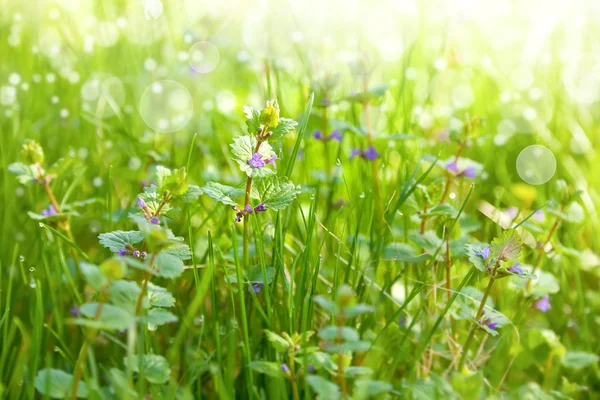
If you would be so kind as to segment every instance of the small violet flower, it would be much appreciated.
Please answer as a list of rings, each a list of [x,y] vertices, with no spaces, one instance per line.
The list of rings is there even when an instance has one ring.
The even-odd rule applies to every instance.
[[[549,300],[549,296],[546,296],[541,299],[535,302],[535,307],[544,313],[551,309],[550,301]]]
[[[264,202],[256,206],[254,209],[255,212],[261,212],[266,210],[266,207]]]
[[[341,132],[340,131],[336,129],[329,135],[329,139],[332,140],[337,140],[335,141],[341,142],[342,138]]]
[[[445,165],[445,169],[453,173],[458,176],[464,176],[471,179],[476,177],[477,173],[475,167],[471,166],[461,171],[456,163],[457,162],[450,162]]]
[[[138,250],[136,250],[131,254],[135,257],[139,257],[141,256],[141,252]]]
[[[487,260],[489,258],[490,254],[490,249],[489,247],[485,247],[485,248],[477,252],[476,254],[482,257],[482,258]]]
[[[143,251],[142,251],[140,255],[140,257],[145,259],[147,256],[147,252]]]
[[[276,167],[276,163],[275,162],[278,158],[277,154],[265,160],[266,164],[271,164],[275,167]]]
[[[457,174],[459,173],[459,170],[457,164],[454,162],[448,162],[450,163],[446,164],[445,168],[449,171],[453,172]]]
[[[462,171],[461,175],[463,175],[468,178],[472,178],[471,179],[476,177],[476,172],[475,168],[471,166],[472,167],[467,167],[466,169]]]
[[[317,140],[322,140],[323,138],[323,136],[320,130],[318,130],[313,133],[313,138]]]
[[[308,372],[313,373],[316,371],[315,367],[311,364],[310,363],[307,367]]]
[[[251,159],[247,161],[248,165],[249,165],[254,168],[262,168],[265,166],[265,162],[262,159],[262,155],[259,153],[254,153]]]
[[[313,133],[313,135],[314,139],[319,140],[325,142],[332,140],[336,141],[341,142],[342,138],[341,132],[340,131],[336,129],[336,130],[332,131],[330,135],[326,136],[320,131],[318,130]]]
[[[150,220],[151,223],[155,225],[159,225],[160,223],[159,218],[157,216],[153,216]]]
[[[143,209],[147,207],[147,205],[143,199],[139,198],[138,198],[136,202],[137,206]]]
[[[252,284],[248,289],[249,292],[252,291],[255,293],[260,293],[261,289],[264,285],[265,284],[259,283],[254,283],[256,284]]]
[[[290,373],[289,367],[284,363],[285,364],[281,364],[281,369],[284,374],[289,375]]]
[[[118,250],[117,254],[121,256],[125,256],[129,254],[129,251],[124,249],[120,249],[122,250]]]
[[[79,313],[79,308],[77,306],[73,306],[70,310],[70,314],[73,316],[77,316]]]
[[[53,216],[57,214],[57,211],[55,207],[51,204],[45,209],[41,211],[41,215],[46,217]]]
[[[351,150],[351,154],[349,158],[349,159],[353,159],[354,157],[361,156],[362,154],[362,150],[353,148]]]
[[[519,266],[521,265],[520,262],[517,262],[507,269],[509,272],[514,273],[521,275],[525,274],[524,273],[524,272]]]
[[[251,214],[253,213],[253,209],[251,205],[249,204],[247,204],[244,209],[245,213],[247,214]]]
[[[373,146],[369,146],[367,150],[363,152],[363,157],[368,160],[373,160],[377,158],[379,154]]]

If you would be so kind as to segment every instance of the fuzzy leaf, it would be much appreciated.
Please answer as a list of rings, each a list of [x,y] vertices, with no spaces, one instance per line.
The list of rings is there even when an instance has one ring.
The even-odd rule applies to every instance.
[[[80,262],[80,269],[87,283],[91,286],[96,290],[100,290],[106,285],[108,281],[104,275],[101,272],[98,266],[84,262]]]
[[[247,174],[247,176],[261,178],[274,174],[275,170],[266,165],[262,168],[257,168],[251,167],[247,162],[251,160],[256,148],[257,140],[254,136],[246,136],[248,135],[234,138],[234,143],[230,145],[234,156],[234,160],[238,163],[241,170]],[[272,147],[266,142],[262,142],[259,147],[257,152],[261,154],[263,160],[273,157],[276,154],[272,151]]]
[[[596,362],[600,359],[599,356],[593,353],[589,353],[580,351],[567,351],[563,357],[561,363],[564,367],[575,369],[580,369],[588,367]]]
[[[22,163],[19,162],[8,165],[8,171],[15,174],[18,180],[22,184],[28,184],[36,180],[37,174],[33,166],[28,166]]]
[[[201,189],[198,186],[194,185],[188,185],[187,190],[179,199],[182,202],[188,204],[193,202],[197,200],[199,196],[203,193]]]
[[[308,382],[312,389],[317,395],[317,398],[321,399],[332,400],[336,400],[342,397],[338,385],[327,380],[317,375],[306,376],[306,381]]]
[[[102,308],[99,315],[99,318],[95,319],[99,303],[86,303],[79,308],[80,313],[91,319],[84,319],[80,318],[73,320],[73,323],[90,327],[102,329],[106,329],[123,330],[128,328],[134,321],[133,315],[125,310],[116,306],[109,304],[103,304]]]
[[[151,306],[162,307],[172,307],[175,303],[175,299],[173,295],[166,289],[159,286],[152,284],[150,281],[148,284],[148,296],[149,302]]]
[[[182,260],[188,260],[191,258],[192,254],[190,247],[186,244],[182,243],[177,243],[170,246],[163,251],[163,253],[172,255]]]
[[[135,313],[137,303],[141,290],[137,282],[125,280],[117,280],[112,282],[109,292],[111,301],[113,304],[132,313]],[[147,298],[143,298],[142,304],[144,308],[148,308],[148,302]]]
[[[220,184],[220,183],[209,181],[206,185],[201,188],[202,192],[207,195],[211,198],[224,204],[233,206],[238,204],[235,199],[244,196],[244,189],[236,188]]]
[[[280,118],[279,123],[276,128],[272,130],[272,134],[270,138],[272,140],[277,139],[293,131],[298,124],[294,120],[286,118]]]
[[[501,236],[493,240],[490,246],[492,256],[498,259],[503,260],[512,260],[518,257],[520,254],[522,246],[519,236],[516,230],[510,229],[503,232]]]
[[[62,370],[48,368],[50,369],[43,369],[38,371],[34,381],[35,388],[43,395],[52,398],[66,398],[70,397],[74,379],[73,375]],[[77,398],[87,398],[89,394],[87,386],[85,382],[80,381],[78,385],[77,394]]]
[[[113,252],[117,252],[126,249],[126,245],[132,245],[140,242],[144,240],[144,236],[142,232],[136,231],[123,231],[119,230],[114,232],[103,233],[98,236],[99,240],[99,243]]]
[[[259,361],[253,361],[248,364],[248,367],[259,373],[262,373],[272,377],[282,377],[283,375],[281,368],[279,364],[273,362]]]
[[[244,106],[243,109],[245,115],[247,119],[246,123],[249,135],[256,135],[259,130],[261,125],[260,120],[260,112],[252,107],[250,106]]]
[[[160,384],[167,382],[170,378],[170,370],[169,365],[166,359],[160,355],[148,354],[140,356],[136,355],[136,356],[125,357],[124,362],[134,371],[151,383]]]
[[[360,337],[359,333],[353,328],[345,326],[327,326],[318,331],[318,336],[322,339],[333,342],[340,338],[346,341],[359,341]]]
[[[184,269],[184,264],[180,259],[173,255],[165,253],[160,253],[155,257],[154,266],[158,275],[162,277],[171,279],[175,278],[179,276],[183,273]]]
[[[290,343],[282,337],[279,335],[271,331],[265,329],[264,331],[269,341],[275,349],[275,350],[279,352],[283,352],[287,351],[290,347]]]
[[[141,319],[147,323],[153,324],[159,326],[163,325],[167,323],[177,322],[178,318],[170,312],[162,308],[153,308],[148,311],[148,315]]]
[[[144,201],[152,215],[155,215],[162,203],[162,194],[159,194],[156,185],[151,185],[144,188],[144,193],[141,193],[138,197]],[[164,215],[169,214],[172,208],[169,203],[165,203],[161,209],[161,214]]]
[[[486,261],[480,253],[489,245],[482,243],[476,244],[468,244],[465,246],[469,260],[477,269],[485,273],[488,269],[487,259]]]
[[[276,211],[283,209],[291,204],[292,201],[296,198],[300,191],[288,178],[276,176],[270,176],[255,183],[252,188],[251,197],[261,202],[265,203],[265,207]]]

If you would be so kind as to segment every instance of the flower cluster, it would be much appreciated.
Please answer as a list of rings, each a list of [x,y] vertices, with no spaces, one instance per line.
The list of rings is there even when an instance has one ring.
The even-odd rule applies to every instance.
[[[45,217],[48,217],[53,216],[57,214],[57,211],[55,207],[51,204],[47,207],[47,208],[41,211],[41,215]]]
[[[471,179],[476,177],[476,172],[475,168],[471,166],[466,168],[460,171],[456,163],[457,162],[450,162],[445,165],[446,170],[451,172],[457,176],[464,176]]]
[[[373,146],[370,146],[365,150],[353,148],[351,150],[351,154],[349,158],[350,159],[352,159],[356,157],[362,157],[363,159],[370,160],[375,160],[379,155],[379,154]]]
[[[535,302],[535,308],[545,313],[546,312],[551,309],[550,301],[549,300],[549,296],[546,296]]]
[[[235,221],[237,222],[241,222],[243,218],[247,215],[253,214],[255,212],[262,212],[266,210],[266,208],[265,203],[261,203],[259,204],[253,208],[250,204],[248,204],[243,208],[245,209],[241,209],[236,205],[232,206],[232,209],[236,212],[236,216]]]
[[[139,258],[145,259],[147,257],[147,253],[145,251],[133,250],[122,249],[117,252],[118,255],[122,256],[126,256],[130,255],[134,257]]]
[[[331,140],[335,140],[336,141],[341,142],[342,138],[341,132],[340,131],[336,129],[329,135],[325,135],[319,130],[315,131],[313,134],[314,139],[325,142],[327,142]]]
[[[265,167],[266,164],[272,164],[276,169],[276,163],[274,162],[278,159],[277,155],[272,155],[274,156],[266,158],[260,153],[257,152],[252,155],[252,158],[247,161],[247,164],[251,166],[253,168],[261,168]]]
[[[495,330],[498,325],[498,323],[497,322],[493,322],[492,318],[485,318],[484,320],[483,316],[485,315],[485,311],[483,311],[482,314],[482,319],[478,320],[477,322],[481,325],[487,326],[489,329],[494,330]]]

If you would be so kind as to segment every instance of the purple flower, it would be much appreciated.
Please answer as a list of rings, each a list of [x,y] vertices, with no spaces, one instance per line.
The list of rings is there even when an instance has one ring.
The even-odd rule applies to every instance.
[[[311,364],[310,363],[307,367],[308,372],[313,373],[316,371],[315,367]]]
[[[499,323],[493,322],[487,322],[486,325],[487,325],[489,329],[494,330],[495,330],[498,324]]]
[[[289,367],[284,363],[285,364],[281,364],[281,369],[284,374],[289,375],[290,373]]]
[[[139,250],[136,250],[131,254],[135,257],[140,257],[141,253]]]
[[[141,258],[145,259],[147,256],[147,252],[143,251],[142,251],[140,255]]]
[[[335,140],[339,142],[341,142],[342,138],[342,136],[339,130],[336,129],[329,135],[328,139]]]
[[[319,130],[318,130],[313,133],[313,135],[314,139],[318,140],[322,140],[323,138],[322,132]]]
[[[550,301],[549,300],[549,296],[546,296],[541,299],[535,302],[535,307],[544,313],[551,309]]]
[[[151,223],[155,225],[159,225],[160,223],[159,218],[157,216],[153,216],[150,220]]]
[[[279,156],[275,155],[266,160],[266,164],[271,164],[275,167],[276,167],[276,163],[274,162],[279,158],[277,157]]]
[[[142,208],[146,208],[147,206],[147,205],[143,199],[139,198],[138,198],[136,203],[138,207]]]
[[[457,164],[454,162],[450,162],[446,164],[445,168],[449,171],[453,172],[457,174],[459,173],[459,170]]]
[[[73,306],[70,310],[70,314],[73,316],[77,316],[79,313],[79,308],[77,306]]]
[[[536,221],[540,221],[538,222],[544,221],[545,217],[545,214],[543,210],[538,210],[534,213],[533,217]]]
[[[509,268],[507,270],[512,273],[516,273],[520,275],[524,275],[524,271],[519,267],[521,265],[520,262],[517,262],[514,264]]]
[[[368,160],[373,160],[377,158],[379,154],[373,146],[369,146],[367,150],[363,152],[363,157]]]
[[[265,204],[266,203],[262,202],[254,208],[254,211],[257,212],[261,212],[266,210]]]
[[[485,248],[481,250],[476,252],[476,254],[482,257],[482,258],[487,260],[489,258],[490,254],[490,249],[489,247],[485,247]]]
[[[353,148],[351,148],[351,154],[349,158],[349,159],[353,159],[354,157],[361,156],[362,154],[362,150]]]
[[[241,214],[237,214],[235,220],[235,222],[239,222],[237,223],[241,222],[242,218]]]
[[[259,153],[254,153],[251,159],[247,161],[248,165],[249,165],[254,168],[262,168],[265,166],[265,162],[262,159],[262,155]]]
[[[51,204],[47,207],[47,208],[41,211],[41,215],[46,217],[53,216],[57,214],[57,211],[55,207]]]
[[[244,209],[247,214],[251,214],[253,213],[253,209],[251,205],[249,204],[247,204]]]
[[[260,293],[261,288],[265,285],[261,283],[254,283],[256,284],[252,284],[248,289],[249,293],[251,290],[255,293]]]
[[[118,250],[118,255],[123,256],[125,256],[129,254],[129,251],[124,249]]]
[[[468,167],[464,170],[463,170],[461,174],[468,178],[472,178],[471,179],[476,177],[476,172],[475,168],[471,166],[472,167]]]

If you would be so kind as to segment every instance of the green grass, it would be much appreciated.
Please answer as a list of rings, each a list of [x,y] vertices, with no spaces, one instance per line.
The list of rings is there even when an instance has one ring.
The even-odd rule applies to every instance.
[[[468,17],[460,28],[444,29],[432,12],[433,2],[420,1],[416,18],[389,13],[379,26],[372,25],[376,10],[361,5],[365,17],[344,24],[333,15],[322,25],[275,2],[263,27],[276,47],[256,49],[262,42],[248,32],[251,5],[241,5],[238,13],[216,4],[210,11],[199,5],[164,0],[164,12],[157,20],[145,20],[143,2],[94,1],[71,10],[47,4],[29,8],[17,1],[0,0],[0,365],[0,398],[44,398],[54,384],[56,397],[70,398],[74,392],[91,399],[143,398],[214,399],[345,398],[474,399],[478,398],[592,399],[600,396],[598,293],[599,260],[597,151],[600,102],[584,103],[573,88],[569,86],[569,64],[577,58],[562,24],[545,39],[535,61],[520,62],[524,43],[509,49],[497,46],[501,38],[530,28],[505,17],[506,31],[494,34]],[[278,98],[280,116],[297,121],[296,130],[269,142],[277,156],[276,182],[294,182],[286,191],[298,194],[234,222],[236,212],[207,195],[209,180],[239,189],[236,203],[242,210],[247,178],[230,151],[234,136],[248,135],[244,104],[261,111],[267,100]],[[172,133],[155,132],[161,107],[139,108],[144,90],[157,80],[177,80],[191,94],[190,121]],[[547,182],[532,186],[516,163],[520,152],[533,143],[547,147],[556,158],[556,171]],[[149,254],[143,264],[130,255],[119,257],[98,242],[100,233],[135,230],[142,236],[132,246]],[[45,170],[62,157],[65,162],[48,183],[19,181],[13,163],[34,164],[40,157],[28,138],[42,145]],[[195,41],[214,42],[221,56],[214,71],[204,74],[193,72],[183,57]],[[99,73],[117,77],[123,90],[98,103],[86,101],[86,82]],[[403,54],[392,62],[380,50],[386,39],[372,37],[387,26],[405,39]],[[158,184],[154,209],[161,225],[149,224],[135,201],[152,184]],[[115,24],[118,34],[113,44],[109,32],[85,24],[89,15]],[[173,306],[150,304],[156,285],[166,289],[174,298]],[[152,308],[170,314],[168,324],[149,323]],[[343,140],[315,140],[315,130],[328,135],[336,128]],[[41,214],[54,200],[62,213],[45,219]],[[375,147],[378,157],[352,156],[352,149],[364,150]],[[531,74],[531,83],[517,79],[523,65]],[[86,51],[86,35],[96,36],[94,51]],[[531,167],[546,172],[549,164],[533,159]],[[506,270],[517,263],[531,278]],[[248,199],[254,207],[266,198],[266,192]],[[542,312],[538,302],[548,296],[551,308]],[[488,261],[477,252],[491,245]],[[51,382],[39,370],[54,369]],[[158,32],[160,36],[150,44],[139,44]],[[591,41],[581,40],[583,49],[594,49]],[[592,35],[598,30],[586,25],[582,32]],[[253,177],[251,184],[258,190],[261,177]],[[174,248],[191,254],[173,257]],[[511,123],[515,132],[502,138]],[[128,26],[116,22],[126,15]],[[160,165],[172,171],[169,179]],[[457,160],[457,171],[447,164]]]

